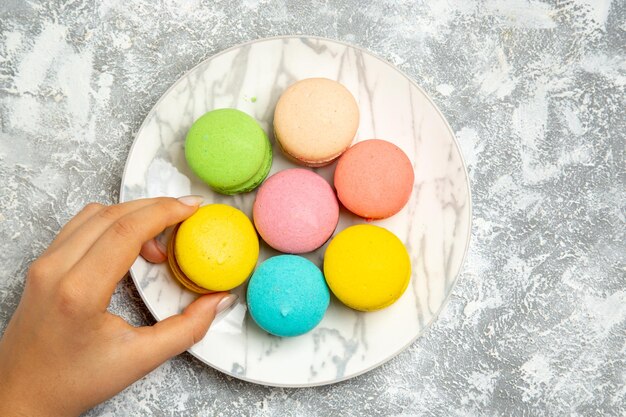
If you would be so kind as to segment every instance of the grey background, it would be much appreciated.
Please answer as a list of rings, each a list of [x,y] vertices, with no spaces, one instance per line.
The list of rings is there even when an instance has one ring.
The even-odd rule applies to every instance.
[[[436,323],[407,351],[380,368],[342,384],[311,389],[277,389],[258,386],[225,377],[185,353],[90,412],[90,416],[131,415],[267,416],[364,415],[626,415],[626,265],[625,60],[626,30],[624,2],[603,0],[537,1],[474,0],[361,2],[195,1],[3,1],[0,8],[0,330],[4,328],[19,300],[27,267],[49,243],[64,222],[89,201],[116,203],[123,166],[135,132],[159,96],[185,71],[216,52],[245,41],[282,34],[311,34],[342,40],[368,49],[399,67],[428,91],[447,117],[457,135],[469,168],[473,193],[473,234],[467,261],[452,298]],[[114,294],[111,309],[137,325],[153,321],[128,277]]]

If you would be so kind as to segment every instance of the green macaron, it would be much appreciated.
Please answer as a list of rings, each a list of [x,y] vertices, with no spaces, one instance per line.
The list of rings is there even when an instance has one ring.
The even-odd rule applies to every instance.
[[[225,108],[211,111],[206,113],[194,122],[186,136],[185,149],[186,159],[192,171],[212,188],[219,193],[231,195],[250,191],[257,187],[268,175],[272,162],[272,154],[271,145],[265,132],[254,118],[241,111],[234,109]]]

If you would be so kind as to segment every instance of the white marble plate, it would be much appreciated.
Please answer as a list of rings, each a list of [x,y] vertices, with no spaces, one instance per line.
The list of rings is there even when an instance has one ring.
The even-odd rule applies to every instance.
[[[392,231],[405,242],[411,256],[413,271],[410,285],[398,302],[383,311],[364,313],[349,310],[334,298],[321,324],[306,335],[283,339],[269,335],[258,328],[246,313],[244,286],[234,290],[240,297],[240,302],[216,320],[205,338],[189,350],[192,354],[209,365],[236,378],[272,386],[309,386],[333,383],[361,374],[385,362],[409,346],[437,316],[456,281],[469,241],[471,206],[468,176],[454,135],[443,116],[423,90],[391,65],[363,50],[330,40],[307,37],[283,37],[259,40],[231,48],[204,61],[179,79],[163,96],[147,116],[130,151],[122,181],[120,200],[127,201],[143,197],[200,194],[206,197],[206,203],[219,202],[236,206],[250,216],[255,193],[233,196],[217,195],[194,176],[186,164],[183,151],[184,138],[193,121],[207,111],[224,107],[237,108],[255,117],[273,140],[272,119],[276,101],[285,88],[297,80],[312,77],[325,77],[339,81],[349,89],[358,101],[361,117],[356,141],[377,138],[393,141],[409,155],[415,167],[415,186],[409,204],[393,218],[374,222]],[[131,274],[144,301],[157,321],[179,312],[196,297],[171,279],[167,265],[152,265],[139,258],[131,268]],[[293,166],[274,144],[274,159],[271,174]],[[342,210],[338,231],[361,220]],[[315,170],[332,183],[334,165]],[[307,257],[321,266],[325,246]],[[259,262],[278,253],[263,244]]]

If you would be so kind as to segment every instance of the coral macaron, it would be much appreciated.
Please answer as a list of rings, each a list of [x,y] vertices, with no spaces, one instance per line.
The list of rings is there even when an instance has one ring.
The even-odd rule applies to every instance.
[[[272,154],[271,145],[266,134],[254,118],[241,111],[234,109],[225,108],[211,111],[205,114],[195,121],[187,134],[185,144],[185,156],[188,163],[193,172],[214,190],[220,193],[229,195],[251,191],[259,185],[268,174],[272,163]]]
[[[301,164],[313,167],[327,165],[339,156],[349,147],[355,136],[359,125],[359,111],[356,101],[348,89],[338,82],[323,78],[309,78],[297,82],[289,87],[282,95],[276,105],[274,116],[274,128],[275,136],[283,152],[293,160]]]
[[[411,272],[411,266],[409,254],[401,241],[391,232],[378,226],[362,224],[349,227],[336,235],[330,243],[324,255],[324,274],[329,287],[336,297],[347,306],[360,311],[370,311],[382,309],[394,303],[405,291],[410,280]]]
[[[186,288],[197,293],[206,293],[218,291],[226,291],[241,285],[251,274],[259,257],[259,243],[257,235],[251,222],[243,212],[231,206],[220,204],[213,204],[202,207],[174,230],[168,248],[168,261],[174,277]]]
[[[381,219],[389,217],[400,211],[409,200],[414,185],[414,169],[407,155],[397,146],[387,141],[375,139],[358,142],[342,155],[337,164],[334,176],[334,183],[339,200],[349,210],[355,214],[366,219]]]
[[[339,206],[331,186],[321,176],[309,170],[296,168],[281,171],[268,178],[259,189],[253,207],[253,221],[262,239],[272,247],[282,252],[291,253],[303,253],[312,251],[323,245],[330,237],[337,226],[339,215]]]

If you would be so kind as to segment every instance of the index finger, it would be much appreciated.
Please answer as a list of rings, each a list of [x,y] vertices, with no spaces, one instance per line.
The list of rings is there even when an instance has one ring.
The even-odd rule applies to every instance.
[[[116,285],[123,277],[138,256],[143,243],[157,235],[167,227],[183,221],[197,210],[200,201],[196,200],[194,205],[187,205],[194,203],[184,200],[177,200],[172,198],[162,200],[154,204],[139,209],[122,216],[109,227],[94,243],[84,256],[74,266],[70,271],[68,279],[79,280],[76,284],[82,287],[88,286],[89,293],[95,294],[98,300],[106,301],[104,308],[108,304],[108,300]]]

